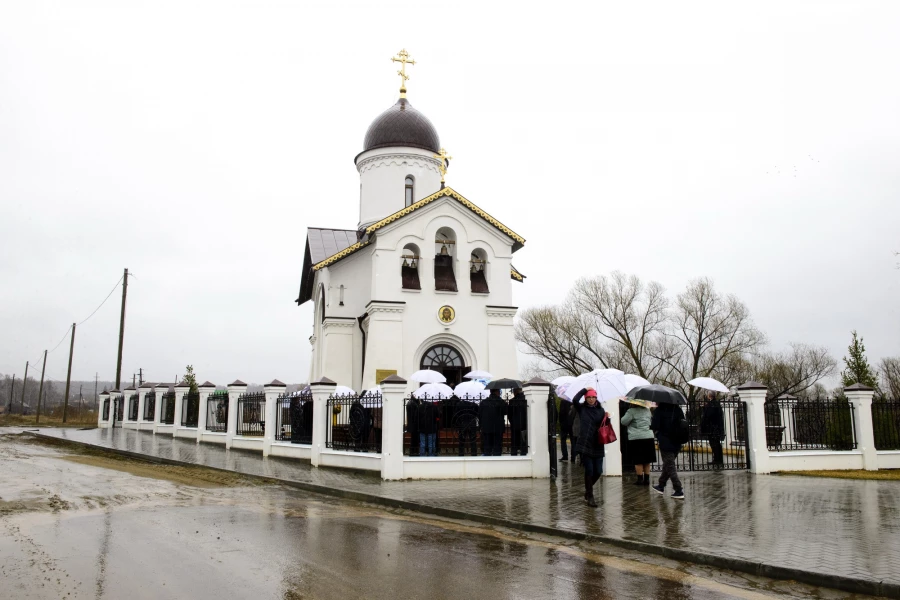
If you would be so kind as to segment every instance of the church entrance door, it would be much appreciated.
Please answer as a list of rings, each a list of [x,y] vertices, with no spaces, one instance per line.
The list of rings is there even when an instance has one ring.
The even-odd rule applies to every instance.
[[[452,388],[464,381],[463,376],[472,369],[465,365],[462,356],[456,348],[446,344],[440,344],[432,347],[423,355],[420,366],[421,369],[430,369],[439,372],[445,376],[447,380],[446,384]]]

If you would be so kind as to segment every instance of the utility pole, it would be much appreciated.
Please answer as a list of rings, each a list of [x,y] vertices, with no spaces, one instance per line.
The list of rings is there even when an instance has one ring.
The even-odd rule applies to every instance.
[[[45,370],[47,354],[47,350],[45,350],[44,355],[41,377],[39,392],[39,396],[36,414],[36,419],[35,423],[38,424],[39,422],[41,411],[42,391],[43,387]]]
[[[136,374],[133,374],[133,382],[132,387],[135,387],[136,383]]]
[[[20,406],[20,414],[24,414],[24,403],[25,393],[27,385],[27,379],[29,364],[26,360],[25,378],[24,376],[23,383],[22,394]]]
[[[121,368],[124,336],[125,314],[127,292],[128,270],[126,267],[124,271],[122,301],[121,306],[120,325],[116,376],[116,389],[120,391],[121,377]]]
[[[83,413],[83,394],[82,392],[83,388],[83,384],[80,385],[79,394],[79,410],[83,418],[84,414]]]
[[[14,374],[11,381],[11,387],[9,396],[8,411],[9,416],[12,414],[12,410],[14,391],[15,374]]]
[[[68,365],[67,378],[65,392],[63,416],[63,423],[66,423],[67,419],[67,409],[68,405],[72,363],[76,323],[73,323],[71,332],[70,351]]]
[[[94,395],[95,403],[95,410],[99,410],[98,395],[97,393],[98,389],[98,376],[99,374],[95,372],[95,391]]]
[[[139,385],[143,386],[143,381],[142,368],[139,368]]]

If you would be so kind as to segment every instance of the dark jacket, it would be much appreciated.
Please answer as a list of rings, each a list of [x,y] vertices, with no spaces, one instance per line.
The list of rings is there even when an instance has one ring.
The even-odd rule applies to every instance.
[[[423,403],[419,398],[411,397],[406,406],[406,418],[407,430],[413,438],[413,444],[418,448],[418,443],[419,425],[418,421],[420,408]]]
[[[438,419],[439,413],[438,408],[435,403],[427,400],[423,400],[417,411],[418,423],[418,432],[421,434],[433,434],[437,432],[438,428]]]
[[[480,402],[479,409],[479,420],[482,432],[492,434],[502,434],[505,428],[504,417],[507,413],[507,403],[498,395],[491,395]]]
[[[703,410],[700,425],[700,433],[709,437],[716,438],[724,437],[724,416],[722,407],[718,399],[712,399],[705,404]]]
[[[651,420],[651,424],[650,428],[655,432],[659,445],[660,452],[672,452],[677,453],[680,451],[681,445],[672,441],[669,436],[678,421],[684,418],[684,414],[681,408],[677,405],[665,403],[660,405],[655,409]]]
[[[593,407],[585,403],[581,404],[574,404],[575,408],[578,412],[580,423],[580,429],[577,441],[575,452],[591,457],[601,457],[605,456],[605,449],[603,444],[599,443],[598,438],[598,430],[606,412],[598,401]]]
[[[572,402],[562,399],[560,399],[558,416],[560,425],[560,432],[572,433],[572,424],[570,420],[570,415],[573,411],[572,406]]]
[[[527,428],[527,400],[524,394],[520,392],[513,397],[509,402],[508,411],[510,426],[513,431],[520,431]]]

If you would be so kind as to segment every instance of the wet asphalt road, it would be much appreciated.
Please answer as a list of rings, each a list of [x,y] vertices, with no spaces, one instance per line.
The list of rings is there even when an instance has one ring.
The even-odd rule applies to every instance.
[[[72,452],[0,435],[0,598],[193,598],[375,599],[562,598],[847,598],[847,594],[693,566],[600,546],[591,546],[378,508],[304,493],[207,472],[201,488],[184,484],[185,468],[143,464],[108,456],[69,456]]]

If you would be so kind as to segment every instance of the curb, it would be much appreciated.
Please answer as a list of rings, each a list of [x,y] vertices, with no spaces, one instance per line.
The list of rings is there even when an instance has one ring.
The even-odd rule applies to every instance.
[[[34,431],[25,431],[26,434],[65,444],[83,446],[154,463],[181,466],[197,466],[223,472],[236,473],[249,478],[276,483],[290,487],[319,494],[460,520],[464,520],[516,530],[573,540],[595,542],[680,561],[726,569],[781,580],[792,580],[820,587],[826,587],[841,591],[900,599],[900,584],[855,578],[774,565],[766,563],[727,557],[690,550],[668,547],[637,541],[572,531],[444,508],[339,488],[242,472],[203,464],[164,458],[72,440],[68,440]]]

